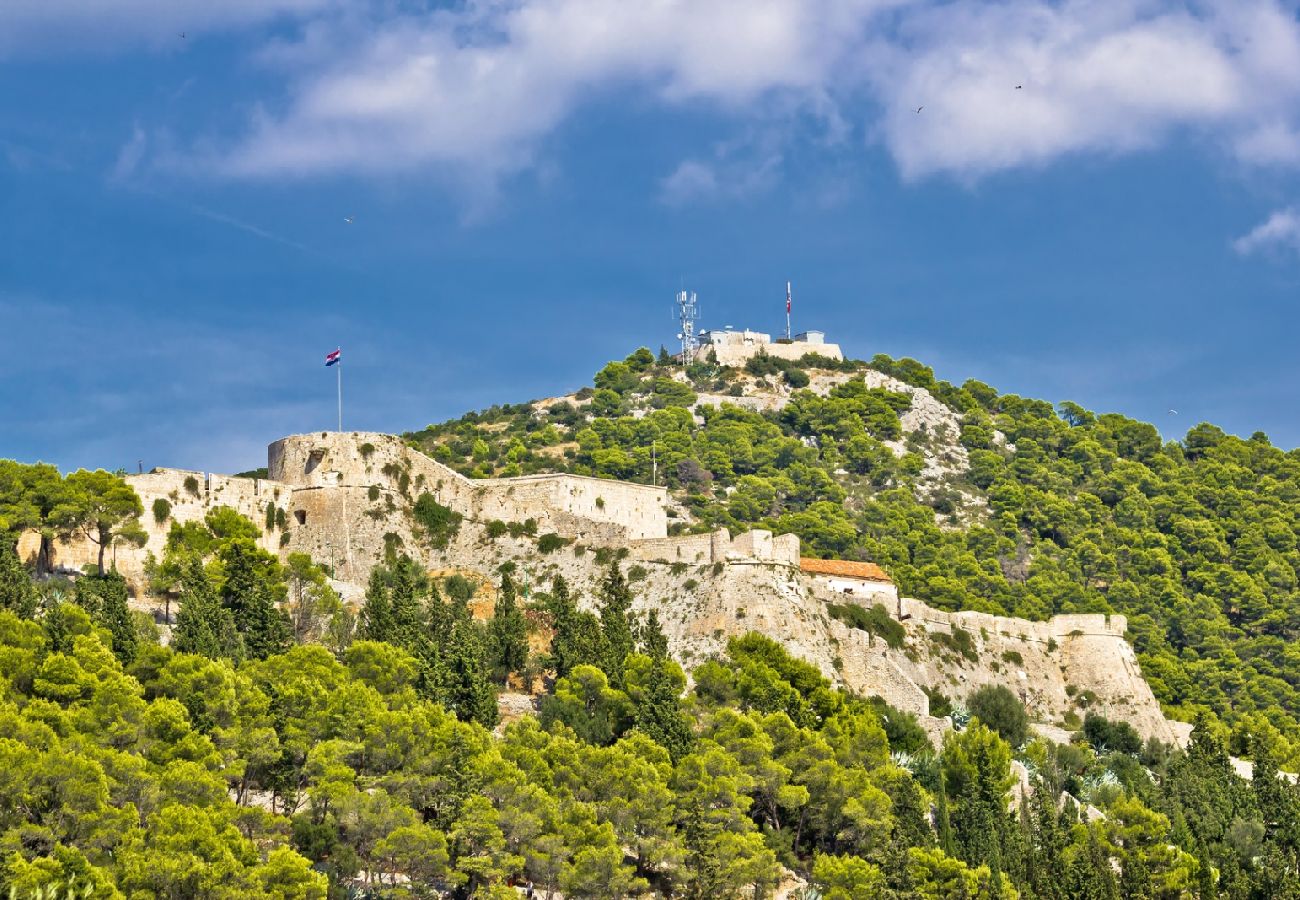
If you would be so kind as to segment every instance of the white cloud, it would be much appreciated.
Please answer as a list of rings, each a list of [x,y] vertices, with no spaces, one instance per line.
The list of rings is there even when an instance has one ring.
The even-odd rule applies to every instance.
[[[1040,165],[1077,152],[1123,153],[1154,146],[1179,129],[1200,130],[1232,142],[1242,140],[1266,118],[1295,110],[1300,91],[1300,32],[1294,17],[1273,2],[1178,4],[1126,0],[1104,3],[1015,0],[1006,3],[958,4],[920,10],[904,18],[898,41],[883,43],[869,68],[871,81],[885,107],[880,134],[906,176],[944,172],[970,176],[1026,165]]]
[[[742,130],[775,117],[806,131],[814,120],[831,138],[864,133],[887,148],[906,178],[945,174],[968,180],[1005,169],[1047,165],[1072,154],[1130,154],[1186,134],[1250,165],[1300,165],[1300,26],[1289,0],[739,0],[473,0],[418,12],[416,4],[378,0],[181,0],[160,6],[152,0],[18,0],[0,7],[0,52],[51,32],[167,45],[177,30],[245,27],[287,20],[299,26],[262,40],[252,55],[282,86],[253,112],[242,135],[208,135],[180,158],[154,152],[155,163],[242,178],[433,171],[481,186],[538,164],[548,138],[592,99],[613,97],[714,113]],[[699,148],[686,147],[681,167],[664,181],[664,191],[708,189]]]
[[[731,200],[743,198],[769,189],[777,182],[782,161],[781,156],[775,154],[759,158],[735,160],[721,158],[713,162],[690,159],[682,161],[675,170],[660,182],[660,199],[669,206],[682,206],[699,201]]]
[[[636,5],[599,0],[539,0],[509,4],[483,0],[461,9],[393,19],[356,36],[348,25],[340,33],[318,32],[299,45],[280,45],[267,58],[299,67],[283,111],[261,111],[246,136],[213,163],[221,171],[238,177],[347,171],[384,172],[438,165],[509,172],[531,163],[537,142],[563,122],[585,99],[626,87],[639,88],[666,103],[708,102],[743,115],[781,91],[818,96],[858,45],[860,29],[876,10],[888,5],[877,0],[654,0]]]
[[[1267,220],[1233,242],[1234,249],[1242,255],[1281,250],[1300,252],[1300,212],[1295,207],[1274,211]]]

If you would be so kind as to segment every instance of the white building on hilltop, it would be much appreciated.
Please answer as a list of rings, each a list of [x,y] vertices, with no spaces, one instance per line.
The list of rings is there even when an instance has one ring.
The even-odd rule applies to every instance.
[[[770,334],[748,330],[738,331],[728,329],[704,331],[700,334],[701,354],[706,359],[710,357],[721,366],[742,366],[749,359],[761,353],[787,360],[795,361],[810,353],[836,360],[844,359],[839,345],[825,342],[824,332],[812,330],[799,333],[791,340],[772,340]]]

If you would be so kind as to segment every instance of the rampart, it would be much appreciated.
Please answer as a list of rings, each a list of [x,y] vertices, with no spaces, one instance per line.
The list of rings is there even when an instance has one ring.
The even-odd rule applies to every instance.
[[[666,488],[566,474],[537,475],[498,479],[470,479],[412,449],[395,436],[382,434],[322,432],[285,437],[269,446],[268,467],[271,478],[301,487],[365,486],[378,485],[414,496],[426,490],[440,503],[473,520],[519,522],[534,519],[542,531],[550,530],[596,543],[663,538],[667,535]]]
[[[837,360],[843,359],[841,348],[836,344],[805,340],[783,341],[772,341],[770,335],[746,330],[738,332],[710,332],[705,335],[704,350],[712,353],[715,362],[724,366],[742,366],[751,358],[761,353],[784,360],[797,361],[809,353]]]
[[[769,531],[758,529],[741,533],[733,538],[726,528],[715,532],[636,541],[629,545],[630,557],[641,560],[696,564],[759,562],[798,566],[800,547],[798,536],[793,534],[774,535]]]

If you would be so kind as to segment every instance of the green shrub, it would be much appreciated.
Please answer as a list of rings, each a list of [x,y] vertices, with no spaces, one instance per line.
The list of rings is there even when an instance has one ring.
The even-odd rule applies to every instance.
[[[1029,732],[1029,720],[1022,703],[1011,690],[1002,685],[986,685],[973,693],[967,702],[970,713],[991,729],[995,731],[1014,748],[1020,746],[1027,740]]]
[[[1017,650],[1009,650],[1001,653],[1001,659],[1006,662],[1014,664],[1018,666],[1023,666],[1023,656]]]
[[[485,529],[486,534],[489,539],[495,540],[505,535],[508,530],[507,524],[501,520],[491,520],[486,524]]]
[[[367,494],[368,498],[371,502],[377,501],[379,499],[381,491],[378,485],[371,485],[368,490]]]
[[[199,496],[199,482],[193,475],[185,477],[183,484],[185,490],[195,497]]]
[[[537,546],[540,553],[544,554],[548,554],[563,547],[568,545],[571,541],[560,536],[554,533],[547,533],[540,536],[537,542]]]
[[[463,517],[453,510],[438,503],[432,494],[426,492],[421,494],[412,508],[412,515],[416,522],[424,528],[429,542],[435,549],[443,549],[457,532]]]
[[[973,635],[958,626],[953,626],[950,633],[936,632],[929,635],[933,642],[954,652],[971,662],[978,662],[978,655],[975,648]]]
[[[804,388],[808,386],[810,382],[810,378],[806,372],[801,369],[795,368],[788,368],[784,373],[784,380],[792,387],[798,389]]]
[[[375,451],[376,449],[374,445],[368,441],[360,445],[359,450],[360,454],[364,459],[368,460]]]
[[[643,580],[647,577],[647,571],[642,565],[634,565],[628,569],[627,578],[628,582],[633,582]]]
[[[164,498],[159,497],[153,501],[152,510],[155,521],[159,524],[164,523],[170,515],[171,509],[171,504]]]
[[[884,605],[876,604],[869,609],[859,605],[851,604],[830,604],[827,609],[831,616],[851,627],[868,632],[882,638],[888,646],[894,649],[900,649],[904,646],[906,635],[904,627],[890,616]]]
[[[951,700],[937,688],[922,687],[929,700],[929,715],[940,718],[953,714],[953,705]]]
[[[1084,717],[1081,735],[1096,752],[1110,751],[1134,755],[1141,752],[1143,745],[1142,739],[1129,723],[1121,721],[1112,721],[1096,713],[1090,712]]]

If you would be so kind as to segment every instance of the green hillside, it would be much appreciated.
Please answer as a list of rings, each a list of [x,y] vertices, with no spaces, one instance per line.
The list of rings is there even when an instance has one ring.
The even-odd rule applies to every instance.
[[[1300,629],[1300,451],[1280,451],[1260,432],[1243,441],[1207,423],[1195,426],[1179,441],[1164,442],[1154,426],[1125,417],[1001,393],[979,381],[950,385],[917,361],[878,356],[868,364],[808,358],[796,364],[758,357],[742,372],[697,363],[686,372],[644,349],[597,372],[593,387],[543,408],[528,404],[498,406],[406,436],[430,455],[473,477],[559,471],[650,482],[653,469],[688,511],[674,531],[757,526],[798,533],[808,553],[879,562],[908,594],[945,609],[971,609],[1036,619],[1067,612],[1124,612],[1145,674],[1170,715],[1189,721],[1204,708],[1228,726],[1231,751],[1246,755],[1251,734],[1276,728],[1284,736],[1288,764],[1300,766],[1300,651],[1294,644]],[[929,392],[960,416],[960,435],[901,434],[899,418],[910,397],[850,381],[820,396],[802,387],[819,374],[864,370],[869,367]],[[924,448],[948,439],[969,451],[969,467],[938,485],[919,485]],[[693,407],[700,392],[733,397],[781,384],[794,392],[780,411],[758,412],[731,405]],[[899,457],[882,443],[902,437],[907,451]]]

